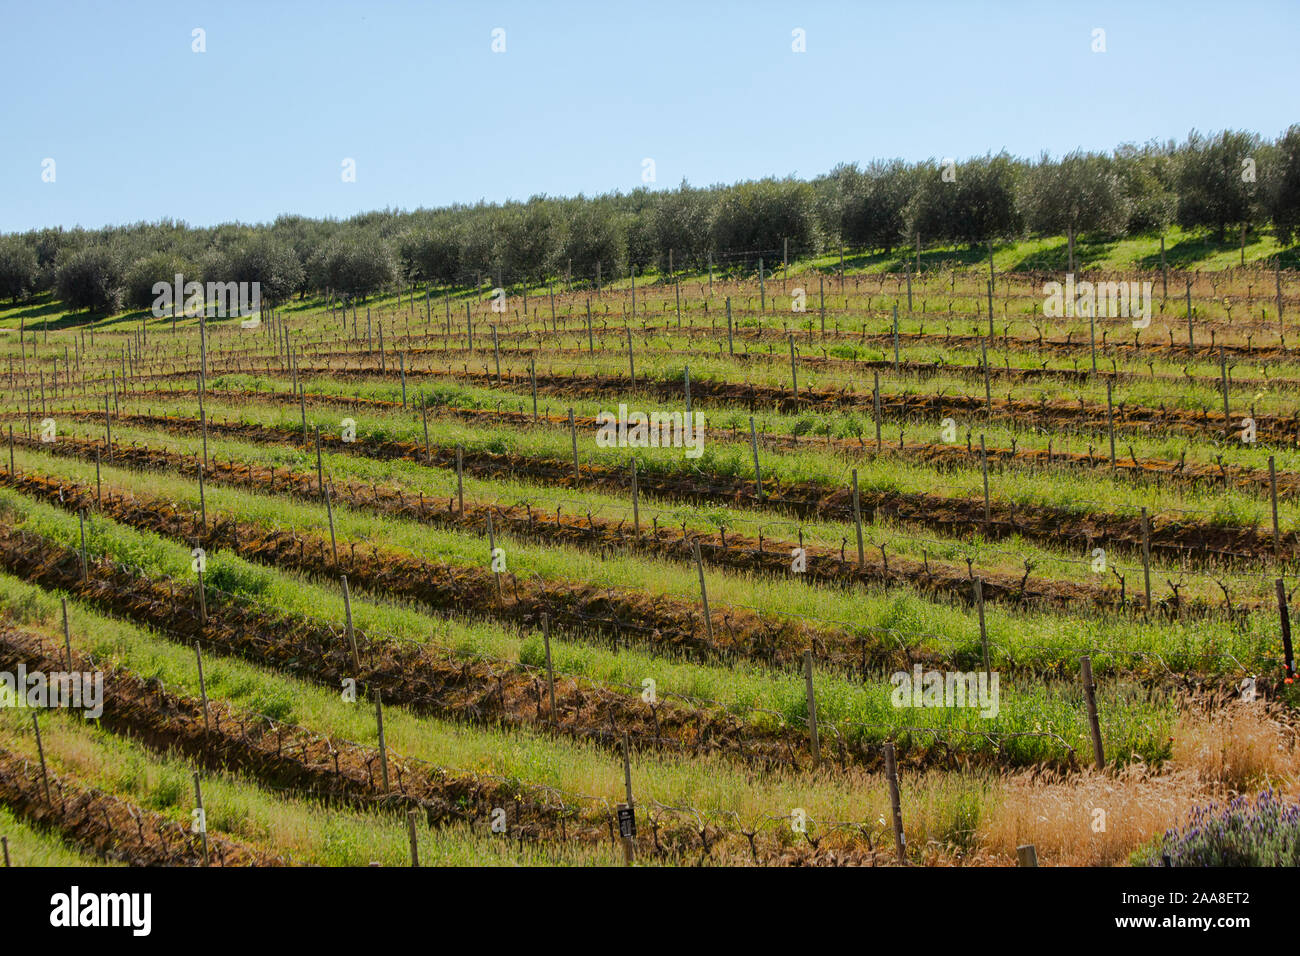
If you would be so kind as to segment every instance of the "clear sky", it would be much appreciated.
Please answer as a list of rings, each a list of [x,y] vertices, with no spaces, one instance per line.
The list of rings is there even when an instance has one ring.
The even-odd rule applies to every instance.
[[[281,213],[343,217],[366,210],[637,189],[645,160],[654,159],[657,189],[789,174],[812,177],[844,161],[965,157],[1003,149],[1026,156],[1185,136],[1190,129],[1245,128],[1272,137],[1300,118],[1300,3],[986,2],[593,2],[523,3],[333,2],[83,2],[0,0],[4,92],[0,99],[0,232],[52,225],[89,227],[170,217],[194,224],[266,221]],[[494,28],[505,30],[505,53],[492,52]],[[206,53],[193,52],[195,28],[205,30]],[[806,53],[792,52],[795,29],[804,30]],[[343,182],[343,160],[355,160],[355,182]],[[54,159],[54,182],[41,181],[44,160]],[[1104,30],[1105,53],[1092,52],[1096,28]]]

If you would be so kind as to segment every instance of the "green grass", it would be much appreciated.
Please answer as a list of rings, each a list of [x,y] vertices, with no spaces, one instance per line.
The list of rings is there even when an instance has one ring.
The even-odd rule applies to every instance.
[[[0,835],[7,839],[9,862],[12,867],[98,867],[108,865],[91,854],[85,853],[65,843],[54,833],[35,828],[15,815],[10,808],[0,804]]]
[[[622,796],[624,783],[619,758],[585,743],[498,729],[462,726],[412,714],[407,708],[385,707],[385,737],[391,753],[460,772],[490,775],[518,785],[557,788],[571,806],[592,807],[601,799],[616,803]],[[671,806],[693,806],[718,815],[737,813],[746,821],[789,812],[791,806],[801,806],[819,820],[872,820],[888,806],[884,781],[877,776],[852,772],[810,777],[772,770],[760,776],[718,756],[689,757],[643,752],[634,755],[634,781],[639,798]],[[265,713],[267,702],[291,701],[291,709],[275,717],[341,739],[376,747],[377,737],[372,710],[345,702],[337,693],[239,660],[208,654],[205,659],[206,689],[211,699]],[[72,599],[69,603],[73,648],[128,668],[140,677],[159,680],[172,691],[197,696],[198,683],[191,650],[128,623],[109,618]],[[20,625],[58,635],[58,598],[11,576],[0,574],[0,612]],[[934,799],[954,786],[937,775],[928,775],[908,785],[929,808],[916,821],[933,827],[945,801]],[[987,792],[989,782],[976,772],[960,784],[970,798]]]
[[[409,865],[409,844],[405,818],[394,815],[327,807],[306,797],[262,788],[244,777],[228,774],[203,774],[202,787],[210,836],[229,836],[281,856],[291,863],[322,866]],[[174,822],[188,825],[193,804],[192,768],[182,759],[149,751],[136,742],[104,732],[83,720],[51,710],[42,721],[43,743],[52,774],[73,774],[82,785],[94,786],[162,814]],[[611,846],[581,847],[507,841],[481,827],[456,824],[435,828],[419,827],[421,865],[613,865],[622,854]],[[30,726],[7,712],[0,712],[0,738],[12,749],[35,757],[36,749]]]
[[[964,574],[967,558],[983,573],[999,572],[1021,576],[1026,560],[1033,564],[1033,581],[1095,582],[1117,589],[1112,568],[1136,583],[1142,572],[1139,555],[1109,554],[1105,575],[1093,574],[1091,549],[1074,550],[1020,537],[986,540],[979,534],[960,539],[884,517],[865,526],[867,548],[874,564],[882,544],[895,562],[900,555],[939,568],[946,562]],[[722,527],[730,534],[795,542],[801,533],[806,544],[854,553],[856,532],[851,522],[800,520],[765,508],[657,502],[646,495],[639,510],[643,524],[715,534]],[[1143,506],[1150,508],[1154,528],[1187,520],[1189,507],[1198,502],[1169,489],[1145,498],[1126,487],[1107,501],[1084,497],[1098,491],[1077,473],[995,472],[989,482],[993,502],[1051,506],[1076,514],[1127,512],[1132,519]],[[630,501],[607,493],[501,479],[481,480],[467,475],[465,486],[468,501],[531,505],[535,510],[581,516],[586,513],[630,526],[633,519]],[[455,472],[400,460],[381,461],[344,453],[324,453],[323,468],[337,485],[383,483],[415,498],[422,494],[436,507],[456,494]],[[952,497],[979,502],[982,478],[976,469],[963,468],[941,474],[923,465],[887,458],[864,461],[858,475],[862,492],[932,493],[937,483]],[[1220,580],[1230,589],[1234,602],[1266,600],[1272,592],[1253,567],[1196,572],[1160,561],[1152,563],[1159,595],[1165,578],[1180,579],[1182,598],[1221,604]],[[284,446],[209,438],[208,453],[220,459],[260,464],[314,478],[315,455]],[[1200,519],[1214,525],[1266,527],[1267,505],[1244,492],[1232,491],[1220,497]],[[201,453],[202,438],[118,425],[117,442],[136,442],[190,456]],[[23,452],[24,466],[93,481],[93,467]],[[472,432],[449,422],[437,428],[439,443],[490,441],[495,433]],[[92,422],[71,422],[64,426],[75,436],[102,437]],[[195,494],[187,477],[156,491],[162,494]],[[1289,503],[1279,509],[1282,530],[1293,528],[1295,507]],[[139,477],[123,471],[118,482],[132,487]],[[406,539],[424,534],[423,527],[411,522]],[[509,429],[506,438],[530,435]],[[545,453],[556,459],[560,450],[552,446]],[[828,473],[813,478],[829,483]]]
[[[839,723],[846,734],[878,740],[892,729],[918,726],[993,733],[1056,732],[1078,750],[1086,746],[1087,734],[1079,689],[1074,682],[1017,681],[1004,675],[1000,714],[990,721],[965,708],[897,709],[890,704],[890,685],[882,679],[862,685],[830,673],[818,675],[819,715],[824,723]],[[767,720],[762,711],[773,711],[795,726],[802,725],[805,707],[800,677],[741,666],[730,669],[669,661],[635,651],[618,652],[558,641],[557,668],[608,684],[624,684],[634,694],[645,676],[654,676],[663,692],[713,699],[756,720]],[[484,622],[466,623],[432,617],[411,607],[356,601],[352,602],[354,619],[365,630],[515,662],[525,655],[528,635],[504,632]],[[209,558],[209,580],[267,605],[342,624],[341,598],[331,589],[218,552]],[[1106,734],[1123,742],[1122,753],[1143,753],[1155,761],[1167,754],[1167,734],[1162,731],[1172,717],[1170,703],[1122,680],[1107,684]],[[95,519],[88,526],[91,553],[109,552],[153,572],[185,578],[188,574],[188,547]],[[1002,661],[1006,654],[1034,656],[1053,644],[1062,656],[1070,646],[1089,646],[1089,620],[1045,615],[1038,620],[1053,627],[1050,637],[1014,614],[989,614],[990,640]],[[899,630],[905,638],[918,630],[936,635],[962,633],[941,623],[962,619],[961,612],[924,603],[899,593],[892,596],[867,595],[855,602],[859,621]],[[1230,645],[1211,628],[1167,626],[1155,629],[1134,623],[1130,634],[1107,633],[1112,642],[1173,655],[1178,650],[1192,659]],[[35,532],[72,544],[78,531],[75,517],[0,489],[0,503],[11,510],[11,519]],[[1016,760],[1042,758],[1060,746],[1042,738],[1017,738],[1006,745]],[[1254,644],[1258,655],[1267,637],[1235,634],[1230,644]],[[973,659],[977,641],[967,620],[967,656]],[[968,744],[979,749],[992,743],[969,737]],[[1033,648],[1024,648],[1023,633],[1032,634]],[[1105,673],[1110,664],[1102,654],[1098,667]]]

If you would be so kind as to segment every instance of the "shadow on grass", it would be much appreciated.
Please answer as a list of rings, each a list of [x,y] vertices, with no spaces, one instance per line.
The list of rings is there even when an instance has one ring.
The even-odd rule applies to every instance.
[[[1068,240],[1061,240],[1058,244],[1038,249],[1022,257],[1009,271],[1015,272],[1046,273],[1065,274],[1068,269],[1069,251]],[[1103,240],[1078,238],[1075,243],[1075,268],[1076,272],[1100,267],[1111,255],[1118,244],[1118,240]]]
[[[1205,260],[1222,255],[1240,255],[1241,247],[1239,238],[1235,241],[1230,240],[1218,241],[1208,236],[1197,236],[1183,239],[1166,249],[1166,261],[1171,268],[1190,269],[1203,265]],[[1256,265],[1265,260],[1270,266],[1279,259],[1283,269],[1300,269],[1300,246],[1277,250],[1267,257],[1252,257],[1252,252],[1257,252],[1266,234],[1257,232],[1247,236],[1246,252],[1248,265]],[[1159,251],[1138,260],[1139,266],[1146,269],[1157,270],[1161,267]]]
[[[16,328],[21,322],[30,326],[41,321],[48,321],[51,328],[58,328],[69,313],[63,305],[54,299],[52,293],[46,292],[6,309],[0,321],[7,325],[11,324]]]
[[[59,304],[41,308],[11,313],[0,318],[0,322],[6,327],[16,330],[23,327],[29,333],[34,331],[41,335],[47,331],[53,332],[84,327],[106,317],[104,313],[67,312]]]

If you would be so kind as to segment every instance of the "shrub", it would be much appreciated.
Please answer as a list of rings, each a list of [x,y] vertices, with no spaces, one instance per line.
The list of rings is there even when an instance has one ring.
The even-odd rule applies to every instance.
[[[39,274],[38,263],[36,253],[20,239],[12,237],[0,241],[0,298],[7,298],[16,303],[21,298],[29,295],[36,290]]]
[[[1151,866],[1300,866],[1300,803],[1284,804],[1272,790],[1265,790],[1252,803],[1247,796],[1238,797],[1225,807],[1213,806],[1195,808],[1185,828],[1169,830],[1152,846],[1135,854],[1135,863]]]
[[[176,274],[182,275],[184,282],[201,281],[197,268],[192,262],[172,253],[159,252],[135,260],[127,270],[124,279],[124,292],[125,302],[128,306],[141,309],[151,309],[156,298],[154,287],[159,282],[165,282],[170,287],[174,285]],[[183,300],[176,305],[178,310],[183,308]]]
[[[74,309],[96,310],[111,313],[120,310],[124,298],[123,269],[117,257],[107,249],[93,246],[73,252],[59,262],[56,275],[56,290],[58,297]]]
[[[395,267],[391,254],[385,245],[377,242],[338,244],[324,258],[324,278],[329,288],[336,292],[352,297],[365,298],[380,291],[393,282],[395,275]]]

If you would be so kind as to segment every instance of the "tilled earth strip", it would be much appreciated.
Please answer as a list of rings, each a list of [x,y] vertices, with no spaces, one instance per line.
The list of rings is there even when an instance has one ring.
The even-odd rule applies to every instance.
[[[1217,409],[1154,408],[1116,400],[1112,413],[1105,405],[1059,399],[1032,401],[969,395],[915,395],[880,392],[881,417],[895,423],[918,423],[934,428],[944,417],[959,416],[970,422],[1014,423],[1053,430],[1106,432],[1112,421],[1117,432],[1178,434],[1208,440],[1238,440],[1247,411],[1239,409],[1226,419]],[[690,383],[693,400],[786,413],[849,411],[873,412],[874,398],[871,392],[800,387],[797,395],[789,387],[700,379]],[[648,392],[659,401],[680,402],[684,396],[683,382],[616,375],[559,374],[538,370],[535,377],[538,391],[554,397],[619,399],[634,391]],[[404,376],[411,380],[456,378],[489,388],[531,386],[532,379],[513,370],[499,377],[486,363],[479,372],[465,363],[462,368],[406,366]],[[359,359],[341,365],[297,366],[299,375],[327,374],[336,380],[392,380],[399,371],[375,360],[372,365]],[[1289,418],[1255,413],[1256,442],[1293,448],[1300,444],[1300,413]],[[284,375],[284,368],[269,365],[239,369],[238,374]],[[195,377],[196,371],[179,370],[148,377],[150,381]],[[564,365],[562,357],[550,363]]]
[[[965,364],[937,359],[922,361],[907,358],[904,349],[927,348],[973,353],[987,346],[1029,354],[1090,353],[1089,343],[999,337],[991,344],[986,336],[899,333],[900,359],[897,364],[887,357],[893,344],[892,333],[812,332],[767,328],[734,330],[730,353],[718,347],[728,340],[726,330],[697,326],[679,328],[670,324],[639,327],[635,333],[644,340],[656,337],[686,339],[686,347],[647,347],[656,358],[707,361],[724,359],[740,366],[759,365],[788,368],[788,339],[794,338],[799,369],[860,376],[865,371],[911,375],[921,380],[941,375],[979,382],[985,373],[983,363]],[[1111,343],[1097,343],[1099,367],[1049,368],[1045,361],[1039,367],[991,363],[988,374],[993,381],[1027,383],[1047,381],[1081,384],[1110,381],[1116,384],[1160,382],[1176,386],[1194,385],[1218,390],[1223,376],[1144,372],[1104,367],[1108,359],[1132,355],[1132,347],[1116,351]],[[621,328],[616,342],[610,328],[594,328],[590,348],[583,329],[511,331],[498,324],[496,353],[508,361],[521,358],[590,362],[594,354],[626,347]],[[454,344],[448,349],[445,332],[399,335],[385,346],[385,355],[436,356],[445,362],[482,359],[485,351]],[[359,341],[338,339],[308,344],[301,354],[306,361],[330,366],[376,352]],[[274,362],[278,356],[271,348],[210,355],[209,374],[238,373],[258,362]],[[1261,364],[1274,359],[1295,362],[1295,354],[1284,355],[1279,349],[1225,348],[1221,357]],[[1300,388],[1298,379],[1231,376],[1231,385],[1242,390]],[[1162,362],[1185,359],[1218,360],[1222,353],[1206,344],[1190,356],[1184,347],[1159,354]],[[153,359],[135,367],[146,378],[157,375],[164,365]],[[851,357],[859,348],[885,354],[879,359]],[[769,342],[769,350],[750,351],[748,345]],[[20,381],[20,386],[35,387],[39,382]],[[392,362],[386,359],[379,366],[390,371]],[[710,348],[692,347],[702,342]]]
[[[540,671],[498,661],[454,657],[419,644],[369,639],[362,629],[355,630],[357,653],[354,657],[345,638],[327,624],[275,613],[207,592],[206,621],[201,621],[196,588],[134,575],[101,561],[91,561],[88,582],[82,583],[78,553],[10,529],[0,536],[0,559],[11,573],[30,577],[45,587],[71,589],[104,608],[187,643],[195,638],[263,665],[283,669],[331,688],[350,677],[382,692],[385,701],[428,714],[467,722],[551,729],[615,749],[626,732],[645,745],[696,756],[720,752],[763,767],[801,767],[809,761],[807,735],[769,714],[753,723],[717,708],[687,707],[667,698],[652,705],[642,701],[638,687],[620,691],[571,678],[556,681],[556,723],[551,723],[546,682]],[[823,740],[827,759],[875,768],[882,760],[877,741]],[[940,743],[925,759],[970,759],[974,752]],[[354,569],[359,579],[366,560],[363,555]]]
[[[1237,465],[1188,465],[1186,460],[1138,459],[1129,447],[1118,445],[1115,463],[1111,465],[1107,449],[1097,447],[1086,454],[1050,449],[1017,449],[1014,439],[1010,448],[989,447],[982,453],[970,434],[966,443],[907,442],[883,437],[880,445],[863,433],[855,440],[757,433],[758,446],[769,449],[837,452],[851,458],[869,455],[921,463],[942,470],[949,468],[979,468],[985,456],[991,468],[1052,469],[1068,468],[1161,486],[1166,485],[1192,488],[1238,488],[1263,496],[1269,495],[1272,480],[1268,468]],[[219,388],[207,391],[211,399],[227,403],[273,404],[376,411],[383,413],[416,412],[415,395],[408,409],[397,401],[305,392],[301,394]],[[536,417],[521,411],[458,408],[439,404],[429,407],[430,414],[490,425],[529,428],[540,424],[568,427],[567,417],[539,413]],[[123,398],[138,403],[150,396],[165,402],[198,395],[192,388],[124,393]],[[1276,480],[1279,499],[1300,495],[1300,472],[1277,471]],[[735,443],[745,439],[736,428],[705,427],[706,441]],[[763,479],[764,501],[778,500],[781,486],[769,476]],[[735,480],[750,505],[760,503],[751,480]],[[57,414],[103,420],[103,409],[92,411],[62,411]],[[32,414],[20,412],[0,413],[0,420],[32,422]],[[587,432],[600,427],[595,418],[578,418],[574,426]],[[528,387],[527,377],[502,382],[504,388]],[[464,378],[464,374],[455,370],[445,377]],[[569,383],[565,376],[552,376],[558,382]],[[680,385],[665,386],[671,391]]]
[[[71,776],[48,774],[49,798],[48,802],[40,768],[30,757],[0,747],[0,800],[18,816],[36,826],[49,828],[70,844],[105,859],[135,866],[203,866],[202,837],[191,832],[191,828],[115,795],[84,785]],[[208,866],[284,866],[285,860],[239,841],[208,832]]]
[[[504,662],[444,655],[424,644],[372,639],[357,630],[355,649],[329,623],[280,614],[205,588],[205,611],[201,609],[196,588],[131,573],[104,560],[91,561],[83,582],[79,552],[0,524],[0,567],[45,587],[70,590],[103,609],[188,643],[198,639],[263,665],[293,673],[324,686],[337,687],[345,678],[357,678],[383,694],[383,700],[429,714],[478,723],[549,727],[546,684],[538,670]],[[810,762],[808,735],[773,713],[754,710],[750,721],[712,706],[686,706],[669,697],[654,704],[645,703],[633,687],[622,692],[573,679],[557,682],[557,730],[616,750],[625,732],[643,744],[695,756],[716,752],[762,766],[799,768]],[[967,766],[976,761],[1001,766],[1007,761],[993,737],[977,732],[952,736],[923,729],[846,727],[844,734],[827,722],[821,740],[824,761],[875,768],[882,763],[881,741],[893,734],[906,761],[924,766]],[[1063,767],[1075,767],[1075,751],[1052,734],[1027,733],[1012,736],[1050,737],[1034,758]],[[240,534],[254,553],[265,546],[268,557],[291,552],[273,531],[264,538],[251,536],[243,525]],[[385,581],[391,570],[376,571],[376,561],[363,556],[350,566],[358,580]],[[129,505],[159,515],[157,503]],[[537,609],[518,599],[522,619]],[[482,603],[494,603],[491,595],[481,594]],[[174,511],[163,520],[182,518]]]
[[[695,542],[713,566],[780,577],[790,576],[793,548],[803,547],[807,556],[803,579],[819,583],[903,586],[962,601],[971,601],[973,569],[927,558],[921,562],[889,554],[878,545],[865,545],[860,561],[849,557],[849,538],[837,549],[768,537],[757,539],[720,530],[715,534],[653,526],[639,533],[627,522],[534,510],[531,505],[465,504],[463,515],[455,497],[442,509],[432,497],[405,494],[398,488],[377,485],[327,484],[332,497],[358,509],[448,529],[486,535],[489,516],[494,530],[508,532],[518,539],[595,550],[601,554],[634,553],[691,562]],[[1023,605],[1066,606],[1084,602],[1098,608],[1120,607],[1118,590],[1070,582],[1030,580],[1027,574],[979,571],[986,600]],[[210,456],[204,472],[205,481],[268,493],[288,494],[310,503],[324,501],[316,476],[231,460],[223,461]],[[178,474],[196,474],[201,459],[134,443],[114,446],[113,465]],[[56,455],[90,461],[107,449],[98,441],[70,437],[51,444],[15,437],[15,443]],[[851,496],[846,493],[827,496],[822,511],[831,515],[844,509],[852,521]],[[866,498],[867,518],[894,514],[885,503]],[[1096,531],[1079,531],[1090,551],[1098,536]],[[1202,613],[1208,610],[1184,602],[1184,613]],[[438,457],[454,456],[454,450],[439,449]],[[1040,515],[1037,526],[1045,528],[1049,518]],[[978,518],[968,516],[969,524],[978,526]],[[1115,542],[1104,537],[1108,549]]]
[[[861,514],[868,525],[880,518],[945,534],[977,533],[986,538],[1007,539],[1013,536],[1043,542],[1046,546],[1073,546],[1083,556],[1101,543],[1109,550],[1140,555],[1143,541],[1141,516],[990,501],[987,521],[983,501],[935,494],[864,490],[859,495]],[[828,488],[815,480],[782,485],[767,478],[761,500],[755,494],[755,482],[726,475],[693,475],[640,471],[636,484],[646,499],[766,508],[785,515],[853,522],[852,491]],[[1149,517],[1150,553],[1194,568],[1256,562],[1275,555],[1284,561],[1300,557],[1300,531],[1280,531],[1275,539],[1271,528],[1220,525],[1187,517]],[[591,464],[580,464],[576,483],[572,463],[534,455],[467,450],[463,454],[465,472],[483,478],[518,477],[566,488],[594,488],[631,496],[631,470]],[[311,453],[297,429],[165,415],[119,414],[112,419],[124,426],[159,427],[178,434],[210,434],[259,444],[284,444]],[[443,468],[455,467],[455,447],[424,446],[389,440],[343,442],[338,436],[321,434],[322,447],[379,460],[401,459]],[[519,414],[462,410],[463,418],[498,423],[507,414],[515,425],[533,419]],[[58,451],[58,443],[42,443],[15,434],[14,441],[29,447]],[[1093,600],[1101,607],[1116,604],[1117,595],[1093,588]],[[62,414],[79,421],[102,420],[102,413],[75,411]],[[788,554],[793,543],[769,538],[773,547]],[[919,568],[927,584],[935,577],[928,560]],[[86,456],[85,439],[64,439]],[[1025,589],[1018,584],[1011,593],[1017,601],[1027,600]],[[594,420],[575,419],[575,428],[595,428]],[[115,444],[113,453],[129,461],[130,450]],[[1278,475],[1279,486],[1291,484],[1291,475]],[[554,418],[547,422],[567,426],[567,419]],[[936,462],[940,472],[950,463]]]
[[[553,788],[456,772],[418,760],[328,736],[209,699],[205,713],[203,700],[166,691],[157,680],[146,680],[120,667],[100,668],[104,676],[104,711],[99,724],[111,732],[139,740],[156,752],[181,752],[191,761],[219,772],[236,771],[276,788],[326,802],[391,811],[418,810],[430,826],[463,825],[490,826],[496,810],[505,810],[505,829],[492,831],[504,840],[618,844],[614,807],[606,801],[563,794]],[[854,838],[820,850],[809,843],[796,843],[702,818],[699,811],[656,807],[650,810],[650,827],[638,834],[638,851],[669,862],[752,862],[762,865],[822,865],[830,863],[876,863],[877,855]],[[46,652],[43,636],[0,625],[0,667],[23,665],[53,673],[68,665],[64,652],[56,647]],[[74,657],[73,671],[97,668],[92,660]],[[382,761],[386,759],[390,777],[389,790],[382,786]]]
[[[632,642],[656,653],[693,660],[723,662],[743,658],[786,670],[800,664],[804,650],[811,647],[819,665],[868,676],[875,669],[906,669],[918,662],[978,663],[978,640],[944,652],[906,647],[894,633],[817,624],[794,616],[765,616],[741,607],[713,608],[708,622],[695,603],[630,588],[600,588],[584,583],[532,577],[521,582],[514,574],[496,574],[486,567],[437,565],[405,553],[382,549],[372,543],[358,557],[356,541],[339,548],[336,562],[329,536],[311,535],[213,514],[205,529],[194,511],[178,511],[169,500],[112,493],[97,502],[94,488],[68,480],[24,473],[13,478],[2,472],[0,482],[70,511],[97,509],[115,521],[213,551],[226,547],[247,559],[304,573],[322,580],[336,580],[339,572],[364,589],[413,600],[440,613],[484,618],[534,631],[540,628],[543,615],[576,638],[620,647]],[[1036,661],[1029,670],[1039,676],[1065,676],[1073,667],[1072,660]]]

